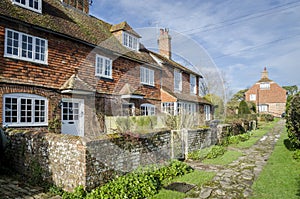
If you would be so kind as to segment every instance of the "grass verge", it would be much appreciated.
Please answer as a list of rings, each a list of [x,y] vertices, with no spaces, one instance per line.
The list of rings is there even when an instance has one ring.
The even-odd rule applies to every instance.
[[[293,199],[300,198],[300,175],[300,163],[295,161],[292,157],[292,152],[287,149],[284,144],[284,140],[287,139],[287,134],[288,133],[284,132],[279,139],[271,156],[259,177],[254,183],[252,187],[253,189],[253,194],[252,199],[270,199],[268,198],[277,199],[286,198]]]
[[[224,154],[224,155],[216,157],[218,158],[210,159],[204,159],[202,162],[206,164],[222,165],[226,165],[229,164],[240,157],[241,156],[244,154],[241,152],[230,150],[226,151]]]
[[[277,119],[276,121],[268,123],[263,123],[259,129],[251,131],[252,135],[249,140],[248,140],[244,142],[240,142],[237,144],[229,145],[236,148],[246,149],[244,148],[250,148],[252,146],[260,139],[271,130],[278,121]]]
[[[197,185],[199,187],[200,187],[205,183],[211,181],[215,175],[215,173],[213,172],[208,172],[195,170],[194,172],[187,174],[186,175],[174,178],[169,184],[173,182],[185,182],[185,183]],[[161,190],[160,190],[158,194],[157,194],[150,198],[152,199],[182,199],[186,197],[186,194],[184,193],[163,189]]]

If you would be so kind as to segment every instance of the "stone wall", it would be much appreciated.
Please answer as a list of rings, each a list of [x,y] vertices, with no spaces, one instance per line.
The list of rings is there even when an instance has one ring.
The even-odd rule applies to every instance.
[[[68,191],[72,191],[77,186],[82,185],[89,190],[103,184],[116,176],[133,170],[141,166],[153,164],[161,164],[171,159],[172,145],[185,146],[182,149],[185,155],[189,152],[214,145],[225,135],[222,131],[228,128],[217,128],[217,123],[213,123],[210,128],[191,130],[183,130],[184,136],[175,143],[171,143],[171,131],[165,131],[143,134],[126,134],[118,135],[114,134],[95,137],[80,137],[76,136],[59,134],[39,132],[33,132],[21,130],[5,130],[11,142],[6,151],[6,157],[12,168],[28,177],[40,177],[47,181],[63,188]],[[33,176],[38,174],[42,176]],[[182,145],[183,141],[186,144]],[[41,171],[40,173],[35,171]]]
[[[34,177],[40,177],[49,182],[62,187],[68,191],[72,191],[77,185],[82,185],[88,189],[91,189],[104,183],[113,178],[113,175],[131,171],[140,166],[152,164],[159,164],[170,160],[170,131],[146,134],[148,136],[143,136],[127,135],[115,137],[90,138],[50,133],[9,130],[7,132],[11,141],[6,151],[6,157],[10,165],[13,169],[29,178]],[[32,176],[37,174],[41,170],[41,176]]]

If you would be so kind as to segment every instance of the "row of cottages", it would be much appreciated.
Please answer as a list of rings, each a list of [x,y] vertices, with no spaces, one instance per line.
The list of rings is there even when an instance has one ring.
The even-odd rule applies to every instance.
[[[89,15],[89,0],[0,0],[0,116],[0,123],[5,127],[14,128],[18,127],[27,128],[32,127],[45,128],[59,127],[60,133],[84,136],[94,136],[105,130],[103,116],[157,115],[162,112],[176,115],[182,112],[190,114],[201,113],[203,120],[210,120],[211,104],[200,97],[198,87],[201,76],[179,64],[171,59],[171,38],[167,29],[162,29],[159,39],[159,53],[147,50],[139,41],[142,37],[125,22],[116,25],[112,25]]]
[[[275,82],[270,79],[266,67],[265,67],[262,73],[261,78],[261,79],[254,84],[245,94],[246,101],[255,103],[256,104],[258,113],[269,114],[270,114],[276,117],[281,117],[281,116],[285,111],[286,104],[287,98],[287,91],[281,87]]]

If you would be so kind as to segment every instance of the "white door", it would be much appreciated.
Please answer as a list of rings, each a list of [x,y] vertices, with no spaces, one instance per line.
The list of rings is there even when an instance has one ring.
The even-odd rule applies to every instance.
[[[80,136],[84,136],[84,100],[82,99],[76,99],[73,98],[69,99],[62,99],[62,133],[65,134],[75,135]]]

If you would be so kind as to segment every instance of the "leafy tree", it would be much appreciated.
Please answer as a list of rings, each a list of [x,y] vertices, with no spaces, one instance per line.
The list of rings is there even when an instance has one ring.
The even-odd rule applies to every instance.
[[[251,114],[250,110],[248,106],[248,105],[245,100],[242,100],[239,105],[238,113],[241,114]]]
[[[214,114],[215,118],[223,118],[225,108],[223,99],[220,97],[214,94],[207,94],[204,98],[209,101],[213,104],[215,108],[214,109]]]
[[[293,85],[295,86],[285,86],[281,87],[283,88],[287,91],[288,95],[288,96],[293,95],[294,95],[298,92],[298,88],[297,85]]]
[[[235,101],[239,102],[243,100],[245,100],[245,92],[249,91],[247,90],[249,89],[244,89],[239,91],[235,94],[234,94],[231,100],[231,101]]]
[[[239,91],[235,94],[234,94],[230,101],[228,102],[226,106],[227,108],[227,115],[232,115],[236,114],[236,110],[238,110],[240,102],[244,100],[245,100],[245,92],[249,90],[248,89],[244,89]]]

